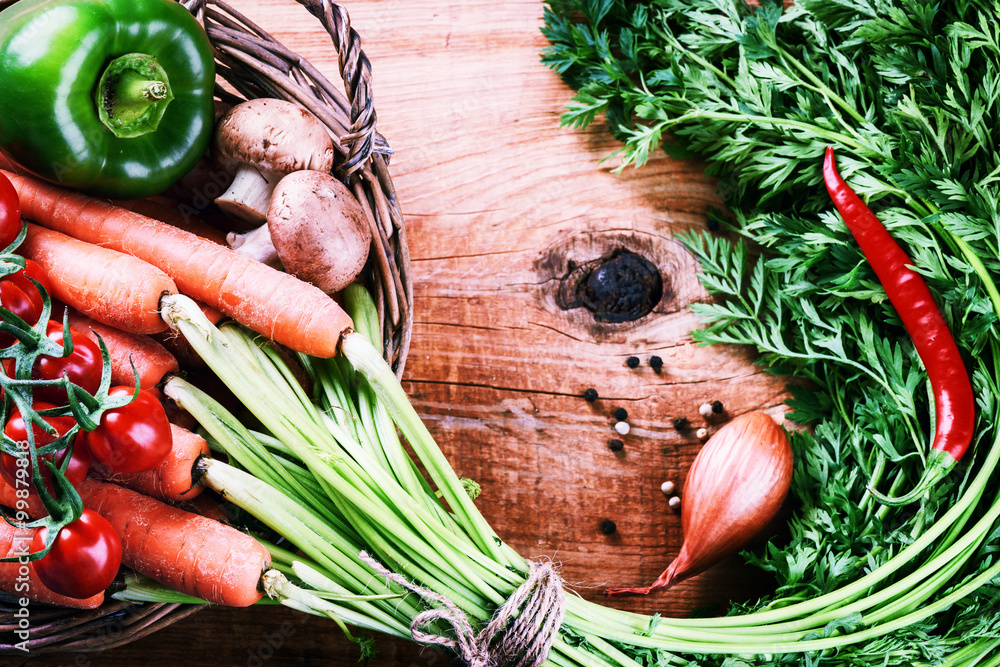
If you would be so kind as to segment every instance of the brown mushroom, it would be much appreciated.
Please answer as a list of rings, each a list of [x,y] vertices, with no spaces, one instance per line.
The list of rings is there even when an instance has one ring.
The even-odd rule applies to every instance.
[[[212,155],[219,165],[235,173],[234,180],[226,192],[215,200],[217,205],[231,215],[259,224],[263,224],[274,186],[285,175],[298,170],[309,169],[329,172],[333,167],[334,143],[326,127],[309,111],[289,101],[267,98],[259,98],[235,105],[220,118],[216,126]]]
[[[267,225],[240,235],[230,234],[230,244],[240,252],[272,264],[278,262],[287,271],[329,293],[338,292],[352,282],[365,266],[372,240],[371,228],[364,210],[347,187],[329,173],[304,169],[285,176],[275,187],[267,213]]]

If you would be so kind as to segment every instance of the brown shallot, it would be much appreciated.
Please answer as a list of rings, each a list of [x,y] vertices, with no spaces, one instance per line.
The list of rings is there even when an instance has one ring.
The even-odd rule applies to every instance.
[[[684,485],[681,512],[684,541],[677,557],[652,585],[644,587],[606,589],[605,595],[646,594],[668,588],[678,582],[696,575],[747,545],[776,515],[788,492],[792,474],[792,452],[787,434],[768,414],[756,410],[736,418],[718,430],[707,442],[695,458]]]

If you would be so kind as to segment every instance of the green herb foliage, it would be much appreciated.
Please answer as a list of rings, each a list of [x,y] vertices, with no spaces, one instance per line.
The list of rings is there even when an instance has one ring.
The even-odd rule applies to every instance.
[[[715,299],[694,306],[705,327],[692,333],[699,342],[752,345],[768,369],[794,378],[792,417],[811,428],[792,437],[797,460],[792,491],[797,504],[787,535],[747,558],[778,577],[774,598],[733,606],[732,615],[833,591],[890,560],[964,496],[998,433],[997,312],[1000,298],[993,281],[1000,267],[1000,3],[977,0],[802,0],[791,7],[746,5],[742,0],[548,0],[543,31],[550,44],[542,59],[577,91],[561,119],[567,127],[583,127],[602,117],[623,146],[614,157],[622,169],[642,165],[662,150],[673,156],[702,156],[719,184],[728,211],[712,214],[725,233],[687,233],[682,239],[700,262],[702,282]],[[822,155],[827,144],[836,147],[839,169],[901,244],[934,293],[967,361],[977,398],[978,435],[963,465],[919,505],[897,508],[880,505],[867,488],[904,493],[919,479],[933,434],[933,400],[922,365],[876,277],[831,204],[821,180]],[[840,665],[995,664],[1000,613],[995,580],[961,597],[955,604],[900,631],[823,653],[698,657],[694,664],[734,666],[775,664]],[[998,537],[995,526],[940,583],[908,592],[903,600],[919,609],[995,563]],[[998,491],[992,483],[970,507],[967,527],[991,506]],[[863,615],[826,626],[824,633],[836,634],[871,621]],[[961,531],[957,528],[939,537],[931,548],[950,545]]]

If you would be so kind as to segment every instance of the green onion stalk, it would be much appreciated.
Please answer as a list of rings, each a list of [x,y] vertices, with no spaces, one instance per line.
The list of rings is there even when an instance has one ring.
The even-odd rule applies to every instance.
[[[533,566],[494,533],[413,408],[394,373],[380,355],[374,301],[365,289],[356,285],[347,289],[344,302],[358,329],[343,336],[340,356],[329,360],[299,356],[313,387],[308,393],[277,348],[237,324],[212,325],[193,302],[180,295],[165,298],[163,318],[186,339],[252,415],[252,425],[245,424],[199,388],[178,376],[168,380],[163,391],[197,420],[215,450],[225,453],[228,463],[206,457],[196,466],[200,481],[256,518],[260,525],[258,536],[271,552],[274,566],[263,578],[269,596],[287,606],[332,619],[347,632],[349,626],[400,637],[416,636],[417,631],[452,639],[463,622],[478,633],[531,576]],[[992,443],[958,500],[905,547],[848,585],[808,599],[775,601],[768,609],[713,618],[663,618],[610,609],[568,593],[559,631],[548,650],[547,664],[591,666],[688,665],[696,655],[765,656],[825,655],[852,644],[887,636],[942,611],[1000,575],[1000,562],[987,564],[967,575],[969,560],[998,525],[1000,501],[987,495],[990,479],[1000,461],[1000,439]],[[984,637],[957,649],[946,664],[970,665],[998,645]],[[134,581],[119,596],[154,595]]]

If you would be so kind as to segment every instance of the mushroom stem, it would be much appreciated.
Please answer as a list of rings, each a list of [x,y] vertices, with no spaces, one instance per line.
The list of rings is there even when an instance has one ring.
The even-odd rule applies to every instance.
[[[240,164],[234,179],[225,193],[215,199],[215,203],[224,211],[229,214],[254,223],[261,224],[265,223],[265,218],[273,189],[282,175],[264,171],[247,164]]]
[[[231,188],[215,201],[226,213],[258,225],[263,224],[273,188],[284,175],[301,169],[332,170],[335,151],[333,140],[326,125],[305,108],[283,99],[258,98],[240,103],[230,108],[217,121],[213,144],[213,157],[219,165],[238,172]]]
[[[280,268],[281,263],[271,238],[268,226],[264,225],[243,233],[230,232],[226,238],[227,242],[234,251],[276,268]]]

